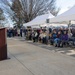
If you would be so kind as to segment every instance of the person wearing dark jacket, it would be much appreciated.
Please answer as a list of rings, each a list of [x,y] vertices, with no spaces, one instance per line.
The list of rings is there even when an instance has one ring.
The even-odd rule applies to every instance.
[[[54,41],[54,46],[57,47],[57,46],[60,47],[61,39],[62,41],[62,35],[60,30],[57,35],[57,37]]]
[[[53,45],[54,41],[57,37],[57,32],[54,30],[50,38],[50,44]]]
[[[66,31],[65,30],[63,35],[62,38],[63,41],[67,41],[68,39],[68,35]]]
[[[22,32],[23,32],[21,27],[20,31],[20,35],[22,38]]]
[[[52,33],[52,29],[50,27],[49,30],[49,34]]]
[[[69,41],[68,35],[66,31],[64,31],[64,34],[62,36],[62,45],[60,46],[66,45],[64,44],[68,44],[68,39]]]

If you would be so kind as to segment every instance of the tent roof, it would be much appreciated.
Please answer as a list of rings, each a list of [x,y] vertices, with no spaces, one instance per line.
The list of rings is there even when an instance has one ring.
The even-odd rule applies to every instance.
[[[50,19],[51,24],[52,23],[57,22],[61,22],[66,21],[75,20],[75,6],[73,7],[69,10],[65,12],[62,14]]]
[[[46,14],[38,16],[36,18],[29,22],[24,24],[24,26],[29,26],[38,25],[46,23],[46,19],[54,17],[51,13],[47,14]]]

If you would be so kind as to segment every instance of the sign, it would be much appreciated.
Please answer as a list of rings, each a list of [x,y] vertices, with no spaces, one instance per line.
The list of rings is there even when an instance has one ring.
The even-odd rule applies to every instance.
[[[49,23],[49,19],[46,19],[46,23]]]

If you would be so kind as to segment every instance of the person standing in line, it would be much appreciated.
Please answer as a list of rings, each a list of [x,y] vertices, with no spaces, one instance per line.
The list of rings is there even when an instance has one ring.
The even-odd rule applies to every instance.
[[[20,35],[22,38],[22,27],[20,30]]]
[[[20,29],[17,30],[18,36],[20,36]]]
[[[26,36],[26,28],[23,29],[24,37]]]

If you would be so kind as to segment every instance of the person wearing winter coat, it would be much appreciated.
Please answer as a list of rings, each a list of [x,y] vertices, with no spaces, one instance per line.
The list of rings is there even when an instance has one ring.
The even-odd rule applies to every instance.
[[[68,44],[69,37],[68,36],[67,32],[65,30],[64,33],[62,36],[62,46]]]
[[[60,47],[60,44],[62,40],[62,34],[60,30],[57,35],[57,37],[54,41],[54,46],[57,47],[57,46]]]

